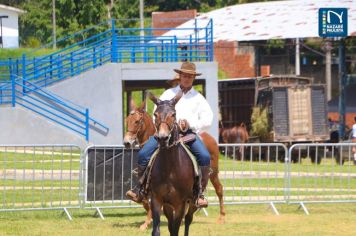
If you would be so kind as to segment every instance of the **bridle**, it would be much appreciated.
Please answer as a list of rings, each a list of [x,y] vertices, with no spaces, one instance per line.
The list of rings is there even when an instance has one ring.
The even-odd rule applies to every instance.
[[[167,146],[165,147],[170,148],[178,144],[179,143],[179,139],[172,140],[174,141],[169,145],[168,144],[172,136],[172,134],[175,128],[177,129],[178,125],[177,126],[177,122],[173,122],[171,125],[167,122],[166,121],[162,121],[157,125],[155,125],[156,132],[155,133],[155,137],[157,137],[157,127],[159,128],[162,124],[166,124],[169,129],[169,133],[168,138],[166,142],[167,142]]]
[[[133,138],[137,141],[137,136],[141,130],[143,126],[144,120],[144,116],[143,112],[141,112],[137,110],[136,111],[132,111],[131,110],[130,115],[138,114],[140,117],[138,126],[137,130],[130,130],[128,126],[128,128],[127,132],[131,134],[132,134]]]

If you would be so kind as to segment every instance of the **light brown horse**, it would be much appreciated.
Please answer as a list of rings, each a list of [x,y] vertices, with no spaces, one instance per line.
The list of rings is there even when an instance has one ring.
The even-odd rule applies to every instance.
[[[224,128],[220,130],[220,132],[221,138],[223,143],[247,143],[249,139],[249,135],[245,124],[243,123],[239,124],[241,125],[237,125],[231,128]],[[242,159],[243,157],[244,151],[243,147],[240,147],[239,150],[239,154]],[[231,150],[230,151],[228,147],[227,150],[227,155],[231,156],[232,155]]]
[[[145,100],[138,108],[132,99],[130,102],[130,114],[126,118],[127,131],[124,138],[124,143],[126,147],[134,147],[135,144],[138,144],[141,148],[146,141],[147,141],[150,136],[154,135],[155,129],[152,117],[148,115],[144,108],[145,104]],[[225,223],[225,209],[223,201],[223,187],[221,183],[218,175],[219,171],[219,151],[218,144],[212,136],[205,132],[200,134],[201,138],[210,153],[211,159],[210,165],[211,163],[212,172],[209,178],[215,189],[215,191],[219,199],[220,211],[220,215],[217,221],[219,223]],[[145,230],[149,225],[152,221],[151,212],[148,208],[147,200],[143,204],[147,212],[147,216],[145,221],[140,227],[141,230]]]

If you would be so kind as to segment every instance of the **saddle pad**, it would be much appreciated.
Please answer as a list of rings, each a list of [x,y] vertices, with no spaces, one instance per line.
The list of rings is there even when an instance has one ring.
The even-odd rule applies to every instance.
[[[181,140],[180,141],[180,142],[183,148],[184,148],[191,160],[192,161],[195,174],[195,177],[199,176],[198,165],[198,164],[195,157],[185,143]]]
[[[187,153],[191,160],[192,161],[195,174],[195,177],[199,176],[198,165],[198,164],[195,157],[185,143],[181,140],[179,142],[184,149]],[[146,168],[146,170],[150,170],[148,171],[150,172],[152,168],[151,168],[157,155],[159,151],[159,149],[156,149],[154,153],[152,155],[150,160],[148,164],[148,168]]]

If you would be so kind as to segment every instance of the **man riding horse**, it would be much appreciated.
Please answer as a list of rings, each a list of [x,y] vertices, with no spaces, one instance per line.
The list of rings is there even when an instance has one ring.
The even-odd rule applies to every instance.
[[[180,76],[180,84],[173,88],[167,90],[161,95],[160,100],[169,100],[173,98],[182,90],[183,95],[176,105],[176,117],[182,133],[187,134],[197,133],[198,134],[209,129],[212,123],[213,117],[213,113],[210,106],[204,97],[192,87],[194,81],[197,75],[198,77],[202,73],[197,73],[195,64],[190,62],[183,62],[180,69],[174,69]],[[203,143],[197,135],[195,138],[185,144],[189,145],[190,150],[196,158],[201,170],[200,186],[201,186],[197,203],[197,207],[207,207],[208,203],[203,194],[206,188],[209,179],[210,163],[210,154]],[[144,181],[142,179],[146,168],[153,154],[158,146],[156,138],[151,136],[146,143],[138,153],[138,171],[139,185],[126,193],[126,196],[134,202],[141,203],[144,196],[142,185]]]

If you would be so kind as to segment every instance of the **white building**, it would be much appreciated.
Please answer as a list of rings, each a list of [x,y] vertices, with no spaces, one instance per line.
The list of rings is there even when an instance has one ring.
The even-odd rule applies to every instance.
[[[18,48],[19,46],[19,32],[18,19],[19,15],[25,13],[23,10],[16,8],[0,4],[0,34],[2,41],[0,40],[0,47],[5,48]]]

